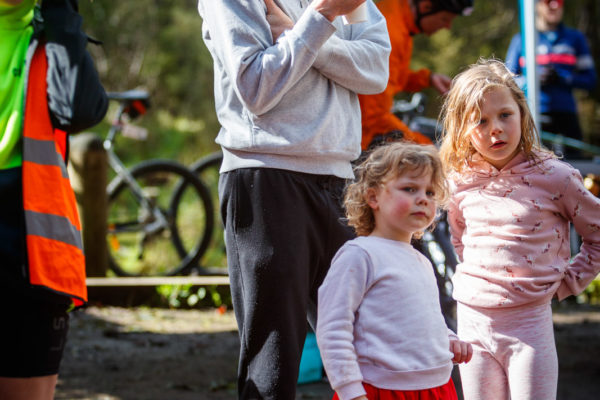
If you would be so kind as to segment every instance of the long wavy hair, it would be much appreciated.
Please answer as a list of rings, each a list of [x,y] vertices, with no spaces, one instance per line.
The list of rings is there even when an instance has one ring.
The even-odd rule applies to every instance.
[[[386,183],[408,172],[415,171],[426,173],[431,173],[432,185],[435,195],[435,199],[439,205],[445,203],[449,194],[447,183],[443,168],[437,149],[431,145],[420,145],[407,142],[395,142],[375,148],[364,161],[355,168],[356,180],[346,188],[344,202],[348,224],[354,228],[358,236],[367,236],[375,229],[375,221],[373,211],[369,205],[367,196],[370,188],[378,189]],[[424,232],[417,232],[413,236],[418,239]]]
[[[539,152],[550,153],[541,146],[538,133],[536,128],[523,91],[517,86],[513,75],[501,61],[494,59],[480,59],[477,63],[470,66],[454,78],[450,90],[442,107],[441,120],[443,131],[440,149],[440,155],[445,168],[446,172],[456,171],[460,173],[466,168],[476,151],[471,143],[470,134],[480,120],[482,100],[485,93],[495,89],[507,88],[518,106],[521,118],[521,136],[519,147],[531,161],[539,161]]]

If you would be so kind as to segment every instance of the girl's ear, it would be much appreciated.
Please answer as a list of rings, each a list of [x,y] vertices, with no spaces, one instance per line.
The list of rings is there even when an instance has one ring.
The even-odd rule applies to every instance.
[[[367,190],[365,198],[367,203],[373,210],[377,210],[379,208],[377,196],[378,192],[379,191],[375,188],[371,187],[367,189]]]

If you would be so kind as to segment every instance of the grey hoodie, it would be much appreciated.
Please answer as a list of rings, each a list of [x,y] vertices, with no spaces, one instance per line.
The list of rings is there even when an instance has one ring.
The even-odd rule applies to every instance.
[[[385,20],[371,0],[367,0],[369,11],[369,22],[345,26],[339,17],[333,24],[312,8],[307,0],[275,0],[295,24],[292,30],[286,31],[274,44],[266,16],[266,7],[262,0],[247,1],[233,0],[199,0],[198,8],[203,21],[203,38],[214,60],[216,112],[222,127],[216,141],[223,147],[224,159],[221,172],[242,168],[261,167],[284,169],[308,173],[333,175],[344,178],[352,178],[351,161],[359,156],[361,133],[360,111],[357,93],[374,94],[384,90],[388,79],[388,61],[390,46]]]

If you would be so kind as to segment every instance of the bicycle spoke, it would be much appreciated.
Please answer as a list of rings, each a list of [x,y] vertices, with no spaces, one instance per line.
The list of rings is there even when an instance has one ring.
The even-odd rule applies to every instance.
[[[107,237],[111,267],[117,274],[134,276],[145,275],[172,275],[184,271],[196,262],[203,250],[203,244],[207,221],[207,216],[204,197],[209,195],[200,192],[202,188],[193,174],[178,164],[165,161],[158,162],[152,161],[134,168],[131,172],[135,179],[133,187],[125,181],[115,187],[109,197],[108,224],[108,233]],[[192,179],[194,184],[187,184],[174,202],[174,192],[188,179]]]
[[[221,222],[219,211],[218,184],[219,178],[219,171],[222,160],[222,153],[219,151],[205,156],[197,161],[190,167],[197,175],[204,184],[209,188],[214,210],[215,228],[212,233],[210,242],[206,252],[201,260],[201,266],[198,267],[198,274],[227,274],[227,264],[224,240],[224,228]]]

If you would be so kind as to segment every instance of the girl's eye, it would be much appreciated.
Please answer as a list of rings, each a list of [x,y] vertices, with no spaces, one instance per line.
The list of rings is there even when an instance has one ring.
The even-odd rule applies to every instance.
[[[479,126],[484,125],[486,122],[487,124],[487,119],[480,119],[478,123]]]
[[[429,197],[433,197],[435,196],[435,192],[431,190],[430,190],[426,192],[426,195]]]
[[[511,116],[513,114],[509,112],[505,112],[501,114],[502,119],[503,118],[507,118]]]
[[[403,187],[402,190],[407,192],[411,193],[415,191],[415,188],[411,187]]]

